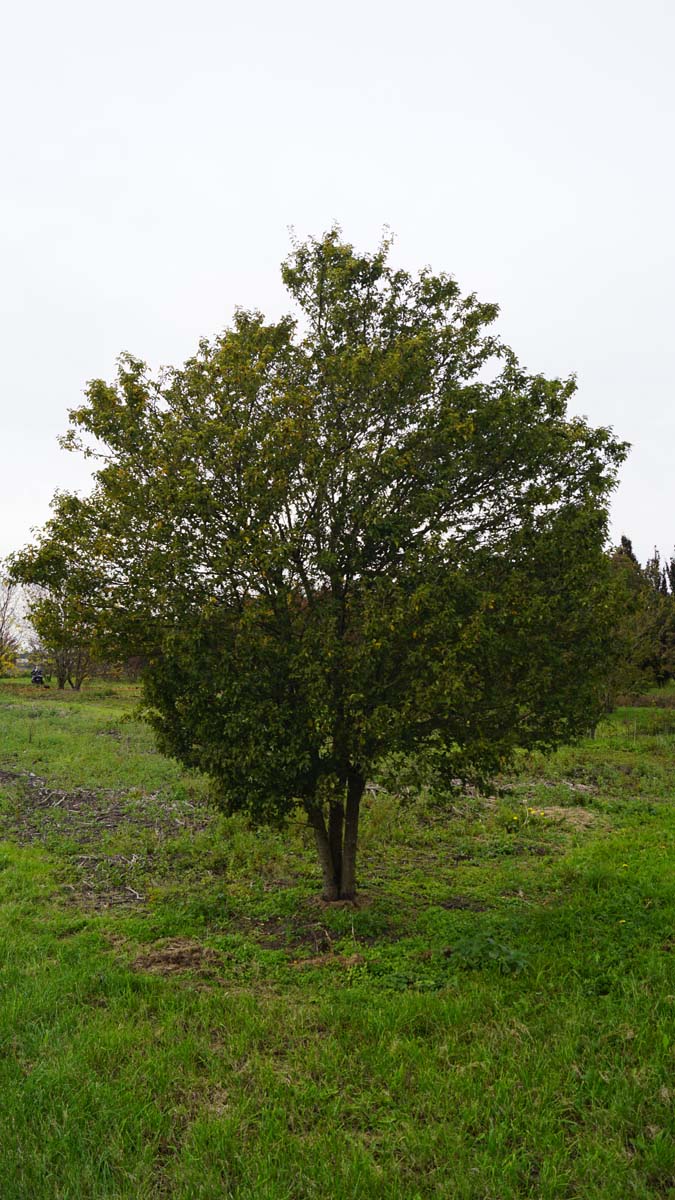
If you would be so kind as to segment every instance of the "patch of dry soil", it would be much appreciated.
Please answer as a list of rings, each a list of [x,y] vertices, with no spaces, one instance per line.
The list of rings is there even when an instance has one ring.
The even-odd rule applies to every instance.
[[[221,956],[214,950],[190,939],[174,939],[156,946],[137,956],[131,964],[133,970],[146,973],[165,975],[189,972],[212,978],[220,974],[223,965]]]

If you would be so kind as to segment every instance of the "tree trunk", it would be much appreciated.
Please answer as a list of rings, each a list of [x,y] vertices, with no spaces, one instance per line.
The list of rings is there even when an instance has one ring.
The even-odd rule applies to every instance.
[[[347,779],[346,808],[342,801],[333,800],[329,806],[327,827],[322,807],[308,804],[306,809],[309,821],[314,831],[316,845],[323,878],[323,897],[325,901],[354,900],[356,893],[356,862],[360,805],[365,787],[365,779],[358,769],[350,768]]]
[[[334,881],[339,892],[341,882],[343,853],[344,807],[342,801],[331,801],[329,808],[328,833],[331,855]]]
[[[340,881],[340,898],[354,900],[356,893],[356,862],[360,805],[365,787],[365,779],[357,769],[352,769],[349,773],[347,787],[347,800],[344,833],[341,876]]]
[[[308,806],[307,811],[309,821],[314,831],[316,845],[323,877],[323,898],[328,901],[338,900],[339,892],[339,887],[335,877],[330,841],[321,809],[317,807]]]

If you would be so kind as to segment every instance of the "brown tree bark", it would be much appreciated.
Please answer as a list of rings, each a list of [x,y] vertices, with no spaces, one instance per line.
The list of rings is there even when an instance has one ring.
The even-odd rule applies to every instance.
[[[344,818],[344,804],[340,801],[331,801],[329,806],[328,833],[332,862],[334,881],[339,893],[341,883],[343,852]]]
[[[365,787],[365,779],[358,769],[350,768],[347,778],[346,797],[346,806],[340,801],[332,800],[329,806],[327,826],[322,808],[317,805],[307,805],[308,820],[313,829],[323,880],[323,897],[326,901],[353,900],[356,894],[356,864],[360,805]]]
[[[356,860],[357,852],[360,805],[365,787],[365,779],[357,769],[351,769],[348,776],[347,789],[347,799],[344,832],[341,875],[340,880],[340,898],[352,900],[356,895]]]
[[[328,901],[339,899],[339,887],[335,877],[330,842],[323,815],[320,809],[312,806],[307,808],[309,822],[314,831],[316,845],[323,878],[323,898]]]

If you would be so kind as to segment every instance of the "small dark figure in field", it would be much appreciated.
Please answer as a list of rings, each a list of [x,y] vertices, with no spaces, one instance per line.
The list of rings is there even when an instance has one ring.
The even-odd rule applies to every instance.
[[[41,667],[34,667],[31,672],[31,683],[39,687],[49,688],[49,684],[45,683],[43,673]]]

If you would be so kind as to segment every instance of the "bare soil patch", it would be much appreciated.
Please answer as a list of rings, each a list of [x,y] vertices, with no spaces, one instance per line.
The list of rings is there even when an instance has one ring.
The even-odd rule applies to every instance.
[[[19,772],[4,769],[0,769],[0,783],[14,783],[22,778]]]
[[[269,949],[298,950],[305,947],[312,950],[317,954],[322,952],[329,951],[333,943],[333,935],[320,923],[292,917],[272,917],[261,922],[252,920],[248,925],[246,932],[254,937],[262,948]]]
[[[3,770],[0,774],[0,781],[19,784],[20,792],[15,812],[2,818],[2,828],[23,842],[41,842],[54,833],[76,837],[80,843],[98,842],[102,830],[111,831],[130,823],[137,828],[152,829],[165,836],[187,826],[205,828],[204,820],[185,812],[177,813],[175,804],[163,806],[157,794],[140,796],[137,792],[118,789],[93,789],[79,788],[68,790],[52,786],[31,772],[27,774]]]
[[[65,885],[72,897],[80,907],[97,912],[103,912],[113,908],[131,908],[142,906],[146,901],[146,895],[130,885],[125,884],[113,885],[108,879],[102,878],[95,882],[87,879],[81,881],[79,885]]]
[[[129,820],[128,808],[124,802],[125,792],[113,789],[93,789],[77,788],[71,791],[51,786],[32,772],[24,773],[3,770],[0,774],[0,781],[9,782],[19,786],[19,797],[15,812],[3,818],[3,826],[10,829],[13,835],[23,842],[44,841],[50,832],[74,833],[88,841],[86,834],[94,834],[98,837],[101,829],[114,829]],[[146,820],[148,826],[154,822]]]
[[[148,847],[147,830],[155,834],[152,843],[156,846],[186,830],[200,831],[208,825],[208,816],[187,801],[177,802],[158,793],[146,794],[134,790],[77,788],[70,790],[52,786],[35,774],[4,769],[0,770],[0,782],[13,785],[16,801],[0,815],[0,836],[8,836],[20,844],[52,845],[55,839],[64,838],[77,846],[67,854],[79,877],[79,883],[65,885],[74,899],[86,907],[98,910],[121,906],[135,906],[145,903],[144,885],[138,882],[153,861],[153,849]],[[133,840],[134,830],[139,832],[138,851],[125,854],[100,850],[102,838],[121,829],[125,830],[125,841]]]
[[[189,972],[198,974],[203,977],[213,978],[220,975],[223,966],[222,957],[214,950],[190,939],[173,939],[138,955],[131,964],[133,970],[150,974],[171,975]]]
[[[357,913],[361,910],[368,910],[375,902],[375,896],[365,894],[354,901],[325,902],[320,896],[305,897],[294,912],[259,920],[254,917],[242,917],[236,923],[237,928],[247,936],[254,938],[263,949],[283,950],[288,953],[308,951],[316,957],[333,956],[335,944],[344,934],[329,927],[328,913],[335,910]],[[397,940],[400,936],[399,923],[393,912],[377,920],[377,931],[358,930],[356,937],[361,944],[370,945],[377,942]]]

